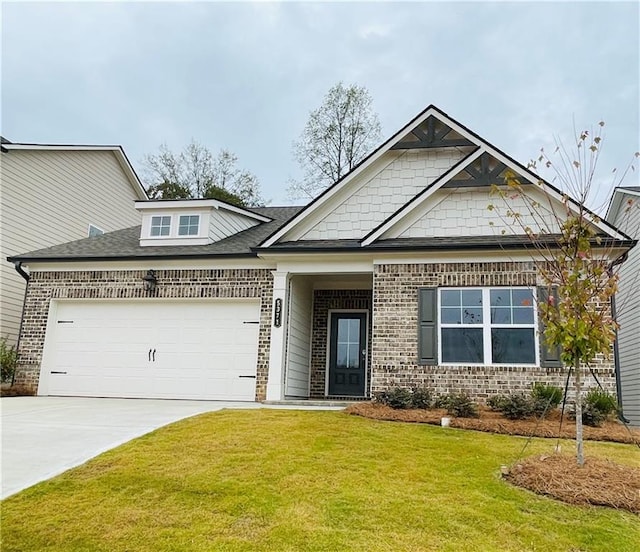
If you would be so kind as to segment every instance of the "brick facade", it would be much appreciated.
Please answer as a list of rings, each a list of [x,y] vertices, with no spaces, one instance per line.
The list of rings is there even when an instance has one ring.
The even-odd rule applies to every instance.
[[[373,392],[396,386],[409,387],[425,385],[438,393],[463,391],[482,401],[494,394],[528,391],[534,382],[544,382],[564,387],[566,370],[562,368],[525,367],[504,365],[494,366],[422,366],[417,363],[418,288],[425,287],[456,286],[484,287],[491,286],[534,286],[539,282],[533,262],[479,262],[473,263],[395,264],[375,265],[373,282],[372,387]],[[613,360],[599,359],[594,365],[594,370],[603,387],[609,391],[615,393],[615,376]],[[586,380],[587,387],[597,385],[590,375]]]
[[[310,398],[325,398],[325,392],[328,339],[328,323],[330,310],[366,310],[371,313],[372,295],[372,290],[314,290],[311,354],[310,387]],[[371,382],[371,345],[368,349],[367,374],[367,382]],[[371,317],[369,313],[368,340],[371,344]],[[368,389],[364,391],[368,394]]]
[[[40,373],[50,301],[60,299],[148,299],[140,279],[146,274],[146,270],[121,271],[33,272],[28,285],[20,341],[19,356],[15,382],[36,392]],[[263,400],[266,395],[270,346],[273,279],[271,271],[263,269],[187,269],[183,270],[157,270],[158,286],[154,298],[166,299],[195,298],[209,299],[216,298],[259,298],[261,302],[256,388],[256,400]]]

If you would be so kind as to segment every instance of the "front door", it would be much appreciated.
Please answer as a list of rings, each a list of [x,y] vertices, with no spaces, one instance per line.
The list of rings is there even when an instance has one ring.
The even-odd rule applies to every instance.
[[[366,339],[367,331],[366,327],[367,313],[332,313],[330,326],[329,375],[328,396],[365,396]]]

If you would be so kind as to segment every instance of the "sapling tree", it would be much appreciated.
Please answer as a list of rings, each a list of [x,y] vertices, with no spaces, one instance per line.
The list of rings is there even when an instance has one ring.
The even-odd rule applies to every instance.
[[[541,180],[536,184],[521,180],[512,173],[506,173],[504,184],[492,186],[492,194],[496,200],[487,207],[497,213],[504,223],[503,235],[509,227],[529,238],[532,254],[540,279],[553,292],[547,293],[547,299],[539,303],[539,314],[545,326],[544,339],[547,346],[559,348],[563,365],[570,368],[573,374],[576,417],[576,458],[579,466],[584,465],[584,448],[582,426],[583,383],[585,371],[597,359],[610,357],[618,325],[611,312],[611,301],[617,289],[619,267],[629,246],[628,240],[616,238],[600,230],[600,217],[586,207],[596,187],[596,171],[603,138],[602,131],[604,123],[600,123],[596,131],[584,131],[579,133],[573,147],[568,148],[557,139],[554,161],[542,149],[538,159],[530,162],[528,168],[535,170],[540,166],[553,172],[562,193],[554,194]],[[635,159],[619,178],[624,178],[628,170],[635,170]]]

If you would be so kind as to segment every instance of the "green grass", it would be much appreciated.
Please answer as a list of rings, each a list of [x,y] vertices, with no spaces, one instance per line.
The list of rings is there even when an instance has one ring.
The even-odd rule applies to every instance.
[[[373,421],[336,412],[253,410],[217,412],[185,420],[133,441],[68,472],[7,499],[2,504],[2,550],[11,551],[279,551],[298,550],[327,551],[408,551],[431,550],[454,551],[637,551],[640,545],[640,518],[629,513],[601,508],[572,507],[511,486],[498,478],[499,467],[516,459],[525,441],[521,438],[420,425]],[[609,457],[620,462],[638,465],[638,449],[628,445],[587,443],[587,454]],[[535,440],[526,454],[552,450],[556,440]]]

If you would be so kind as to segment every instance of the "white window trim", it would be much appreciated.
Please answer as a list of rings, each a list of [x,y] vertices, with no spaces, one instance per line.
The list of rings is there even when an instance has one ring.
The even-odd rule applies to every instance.
[[[174,221],[172,215],[166,215],[161,214],[157,215],[152,215],[149,221],[149,233],[148,238],[153,239],[165,239],[170,238],[172,233],[172,229],[174,225]],[[169,234],[165,235],[160,234],[156,236],[152,235],[153,229],[154,228],[153,221],[154,218],[159,218],[163,219],[165,218],[169,218]],[[162,223],[161,225],[156,227],[161,229],[165,227]]]
[[[104,234],[106,232],[101,228],[99,227],[94,224],[89,223],[87,231],[87,236],[92,238],[91,231],[92,228],[99,231],[101,233],[97,234],[93,234],[95,235],[93,237]]]
[[[496,286],[482,287],[471,286],[467,287],[439,287],[437,295],[437,311],[438,331],[437,336],[439,365],[448,366],[492,366],[501,367],[505,366],[522,367],[533,367],[540,366],[540,349],[538,325],[537,290],[535,286]],[[442,328],[480,328],[483,332],[483,358],[492,360],[491,341],[491,328],[498,328],[519,329],[517,328],[534,329],[534,343],[535,363],[501,363],[485,362],[481,363],[463,362],[444,362],[442,354]],[[533,324],[491,324],[490,289],[525,289],[532,292],[533,300],[533,313],[534,317]],[[482,303],[483,320],[482,324],[441,324],[441,294],[442,290],[482,290]]]
[[[200,235],[201,215],[196,213],[197,214],[182,214],[178,215],[177,224],[177,238],[190,238],[199,237]],[[180,228],[182,225],[180,221],[181,217],[197,217],[197,227],[196,225],[197,230],[196,234],[180,234]],[[187,228],[191,228],[191,224],[187,224]]]

